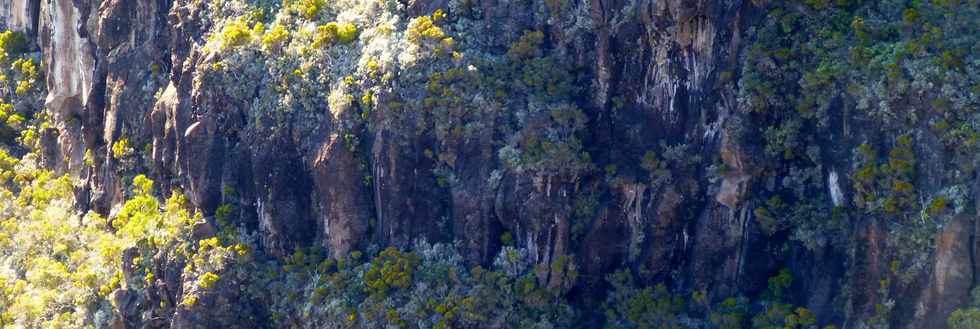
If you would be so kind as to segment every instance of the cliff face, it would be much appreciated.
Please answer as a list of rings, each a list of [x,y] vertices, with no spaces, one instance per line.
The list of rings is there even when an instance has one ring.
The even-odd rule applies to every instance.
[[[178,189],[212,222],[216,215],[258,233],[262,250],[284,257],[298,248],[321,245],[337,259],[372,245],[411,248],[417,240],[452,243],[469,265],[489,265],[504,244],[526,248],[532,263],[546,265],[571,256],[581,273],[572,293],[586,303],[605,286],[605,275],[624,267],[634,269],[643,283],[665,282],[674,292],[706,292],[709,300],[760,295],[782,267],[793,273],[792,301],[813,311],[820,322],[845,327],[940,328],[951,311],[966,305],[976,277],[976,171],[971,167],[950,175],[946,163],[958,156],[929,130],[929,118],[880,120],[860,109],[886,106],[885,102],[865,104],[842,82],[822,88],[831,94],[816,120],[802,115],[802,130],[773,157],[770,127],[786,127],[791,119],[757,111],[746,80],[780,65],[780,59],[753,60],[772,6],[754,1],[611,0],[599,1],[422,0],[397,2],[345,1],[371,10],[332,9],[331,14],[362,27],[388,19],[399,32],[411,18],[446,9],[450,21],[442,25],[462,59],[444,59],[419,51],[430,48],[365,28],[353,45],[311,62],[254,49],[230,51],[213,41],[224,26],[241,8],[218,1],[162,0],[3,0],[0,4],[8,28],[27,31],[43,55],[52,136],[41,145],[53,168],[83,181],[75,192],[79,208],[109,215],[126,196],[123,190],[134,174],[148,173],[163,191]],[[865,143],[892,149],[899,135],[916,137],[912,145],[916,209],[903,219],[927,227],[911,233],[895,226],[896,217],[851,206],[866,201],[855,179],[862,166],[855,150]],[[433,72],[452,95],[444,112],[421,110],[430,97]],[[929,201],[952,190],[963,198],[940,215],[925,220]],[[537,90],[529,75],[535,64],[565,74]],[[190,328],[204,315],[180,314],[173,323]],[[806,98],[804,87],[775,87],[789,97]],[[819,16],[807,5],[793,3],[782,9]],[[523,42],[533,46],[526,56],[513,45]],[[451,83],[447,67],[465,71]],[[805,200],[809,220],[796,219]],[[294,69],[301,82],[286,86]],[[804,85],[810,78],[779,78]],[[344,89],[354,102],[334,96]],[[781,193],[790,205],[772,201]],[[290,64],[269,64],[275,56]],[[353,76],[353,88],[339,80]],[[522,162],[512,164],[513,151]]]

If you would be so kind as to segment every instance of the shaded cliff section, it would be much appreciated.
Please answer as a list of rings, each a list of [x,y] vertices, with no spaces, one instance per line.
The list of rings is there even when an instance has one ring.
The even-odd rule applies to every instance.
[[[362,131],[358,148],[348,148],[327,118],[292,115],[274,129],[249,129],[249,102],[265,85],[229,86],[213,84],[201,69],[215,61],[199,49],[211,25],[202,6],[186,0],[6,0],[9,26],[29,29],[43,52],[56,140],[43,146],[62,160],[53,168],[80,178],[86,183],[76,191],[82,209],[106,214],[123,199],[122,184],[138,172],[149,172],[164,190],[180,189],[211,219],[222,205],[234,205],[233,221],[260,232],[263,247],[275,255],[286,255],[296,248],[320,244],[336,257],[373,244],[409,248],[416,239],[455,243],[471,264],[487,264],[500,248],[505,231],[539,263],[548,264],[561,256],[572,255],[583,274],[576,291],[584,295],[604,286],[603,275],[622,267],[635,268],[645,282],[666,282],[677,291],[707,291],[713,300],[738,295],[756,296],[767,287],[766,279],[787,266],[794,273],[794,301],[815,311],[820,321],[855,324],[871,322],[878,304],[896,304],[889,321],[896,327],[942,327],[946,314],[966,302],[969,289],[975,285],[975,217],[961,216],[936,235],[937,248],[927,256],[931,267],[898,296],[880,296],[879,283],[890,275],[884,225],[874,218],[855,220],[847,235],[849,247],[831,246],[814,250],[794,246],[790,252],[773,252],[787,237],[767,237],[755,219],[752,191],[767,180],[759,136],[744,133],[762,128],[736,100],[736,85],[722,72],[738,72],[747,29],[759,20],[759,10],[750,1],[557,1],[554,9],[533,1],[477,0],[486,34],[498,36],[500,52],[528,30],[544,31],[549,51],[559,53],[573,67],[585,92],[576,100],[589,118],[587,147],[595,170],[572,176],[510,172],[499,164],[493,135],[463,146],[460,182],[449,187],[436,183],[433,161],[422,154],[435,142],[423,134],[408,140],[385,131]],[[849,156],[825,157],[825,168],[840,168],[826,189],[841,189],[849,201]],[[652,182],[641,161],[650,150],[658,154],[681,153],[662,161],[670,179]],[[407,15],[421,15],[450,4],[438,1],[407,1]],[[116,155],[112,146],[124,138],[136,150],[133,155]],[[833,133],[848,136],[865,127],[833,125]],[[560,23],[574,16],[588,29]],[[722,165],[728,169],[717,175],[709,167]],[[240,90],[255,90],[244,99]]]

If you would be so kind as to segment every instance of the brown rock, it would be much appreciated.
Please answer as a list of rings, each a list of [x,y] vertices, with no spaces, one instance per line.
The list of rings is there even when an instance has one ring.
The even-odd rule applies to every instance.
[[[323,243],[333,257],[338,258],[344,257],[357,248],[366,240],[370,215],[369,192],[363,178],[365,174],[358,167],[358,163],[354,155],[340,136],[333,134],[321,148],[313,165],[313,177],[318,192],[320,208],[320,224],[323,230]]]

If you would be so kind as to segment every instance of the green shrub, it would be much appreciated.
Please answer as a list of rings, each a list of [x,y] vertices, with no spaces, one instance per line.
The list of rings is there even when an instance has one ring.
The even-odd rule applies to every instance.
[[[453,51],[455,40],[451,37],[446,35],[445,31],[437,24],[445,18],[445,13],[440,9],[434,12],[431,16],[419,16],[412,19],[409,23],[405,34],[408,41],[421,47],[432,50],[438,56],[453,54],[454,58],[462,56]]]
[[[275,23],[272,27],[263,34],[261,39],[263,46],[266,50],[273,51],[278,51],[282,49],[288,41],[289,33],[283,26]]]
[[[767,307],[752,319],[752,328],[777,328],[786,329],[809,328],[816,323],[816,319],[814,315],[810,310],[800,307],[793,308],[791,304],[776,303]]]
[[[502,245],[507,246],[513,246],[515,243],[512,233],[509,231],[505,231],[507,232],[502,233],[500,237],[500,241]]]
[[[3,50],[0,54],[0,60],[4,60],[9,58],[13,55],[25,52],[27,47],[27,39],[23,33],[7,30],[0,32],[0,50]]]
[[[540,57],[542,53],[541,46],[544,39],[544,33],[540,31],[525,31],[518,41],[514,42],[510,47],[507,54],[510,59],[518,62],[533,58]]]
[[[338,24],[337,22],[330,22],[328,23],[317,27],[313,42],[311,46],[315,48],[327,47],[336,44],[344,44],[349,43],[355,40],[357,36],[357,27],[351,23]]]
[[[412,19],[409,23],[406,33],[409,41],[418,44],[426,40],[441,40],[445,35],[445,34],[441,27],[435,24],[431,16],[420,16]]]
[[[782,268],[778,274],[768,279],[768,290],[766,291],[766,295],[773,300],[782,300],[785,296],[786,293],[791,286],[794,278],[788,268]]]
[[[947,323],[951,329],[973,329],[980,328],[980,309],[972,308],[967,309],[958,309],[951,313],[947,319]]]
[[[742,329],[742,324],[745,319],[747,311],[747,306],[739,299],[730,297],[725,299],[713,308],[709,315],[709,321],[720,329]]]
[[[607,280],[613,287],[605,303],[607,323],[607,328],[662,328],[667,329],[682,328],[678,321],[679,317],[683,315],[684,307],[684,302],[682,298],[672,295],[663,284],[641,288],[636,286],[632,275],[629,270],[621,270],[607,276]]]
[[[980,307],[980,288],[974,288],[971,292],[972,301],[970,303],[969,307],[958,309],[951,313],[947,319],[947,323],[950,329],[973,329],[980,328]]]
[[[317,19],[320,13],[327,7],[326,0],[285,0],[283,3],[284,8],[290,8],[298,12],[300,16],[308,20],[313,20]]]
[[[199,287],[203,289],[210,289],[220,278],[218,275],[211,272],[206,272],[199,277],[198,282]]]
[[[119,139],[112,144],[112,154],[115,159],[121,159],[125,156],[132,152],[128,139],[124,137]]]
[[[412,283],[412,275],[419,261],[418,257],[411,253],[404,253],[392,247],[389,247],[380,253],[377,257],[372,260],[370,268],[365,275],[365,284],[373,296],[384,298],[383,297],[389,289],[402,288],[408,288]]]
[[[19,80],[15,90],[16,95],[20,95],[24,94],[34,87],[40,77],[39,70],[36,63],[31,58],[22,58],[13,62],[12,65],[13,70],[18,74]]]
[[[940,214],[948,208],[949,203],[946,197],[942,195],[939,195],[932,199],[929,204],[927,209],[929,214],[934,216]]]
[[[251,42],[252,38],[252,29],[250,29],[244,19],[240,18],[228,22],[225,24],[220,33],[221,41],[221,49],[227,49],[234,48],[243,46]]]

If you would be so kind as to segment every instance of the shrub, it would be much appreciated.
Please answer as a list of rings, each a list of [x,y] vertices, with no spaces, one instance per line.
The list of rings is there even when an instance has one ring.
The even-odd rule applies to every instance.
[[[337,29],[337,38],[340,43],[349,43],[355,40],[357,36],[358,31],[356,26],[352,23],[347,22],[339,25]]]
[[[935,216],[941,213],[949,207],[949,203],[946,197],[942,195],[939,195],[932,199],[928,206],[928,213]]]
[[[228,22],[225,24],[220,33],[221,39],[221,49],[228,49],[243,46],[251,42],[253,32],[247,25],[243,18],[239,18]]]
[[[0,54],[0,59],[4,59],[8,58],[12,55],[26,51],[27,45],[27,39],[23,33],[7,30],[0,33],[0,50],[3,50]]]
[[[948,324],[951,329],[971,329],[980,328],[980,309],[971,308],[969,309],[958,309],[951,313],[947,321]]]
[[[980,309],[977,308],[980,306],[980,288],[974,288],[971,292],[972,300],[969,307],[955,310],[955,311],[951,313],[947,319],[948,326],[952,329],[971,329],[980,328]]]
[[[38,68],[35,62],[29,58],[22,58],[13,62],[12,66],[14,71],[18,73],[19,79],[15,92],[16,94],[21,95],[33,88],[39,78]]]
[[[541,56],[541,48],[540,48],[544,38],[544,33],[540,31],[525,31],[518,41],[514,42],[510,47],[507,53],[511,60],[518,62]]]
[[[791,304],[776,303],[769,306],[752,319],[753,328],[781,328],[786,329],[809,328],[816,323],[816,319],[814,315],[810,310],[800,307],[793,308]]]
[[[607,276],[607,280],[614,288],[605,302],[607,322],[607,327],[618,328],[681,328],[678,319],[682,314],[684,302],[682,298],[670,294],[666,287],[662,284],[650,287],[639,288],[635,286],[632,275],[629,270],[621,270]]]
[[[0,198],[0,207],[7,209],[6,217],[0,220],[0,292],[0,317],[5,324],[15,323],[30,328],[53,327],[78,328],[106,326],[108,320],[92,316],[93,310],[109,308],[110,304],[107,298],[114,290],[123,285],[126,278],[118,269],[122,266],[123,250],[135,249],[140,255],[155,255],[170,258],[174,251],[159,246],[173,246],[172,242],[188,240],[193,220],[184,206],[184,199],[175,194],[164,204],[150,193],[153,183],[143,175],[137,176],[133,181],[134,196],[125,201],[112,221],[114,230],[106,230],[106,221],[96,214],[79,215],[73,208],[72,178],[66,176],[60,177],[30,165],[12,169],[18,171],[17,190],[8,190],[8,185],[0,183],[0,193],[11,198]],[[128,282],[128,289],[138,290],[145,286],[145,280],[153,280],[151,273],[139,268],[147,258],[136,257],[131,264],[140,274],[141,282]],[[8,245],[11,240],[22,244],[15,248]],[[0,160],[0,169],[7,167]]]
[[[509,231],[505,231],[507,232],[502,233],[500,237],[500,241],[502,245],[507,246],[513,246],[515,243],[512,233]]]
[[[261,40],[264,48],[268,51],[278,51],[288,42],[289,34],[282,25],[274,24],[269,30],[264,33]]]
[[[319,15],[322,10],[326,8],[326,0],[284,0],[284,8],[291,8],[299,13],[299,15],[308,20],[315,20]]]
[[[445,34],[441,27],[435,24],[432,16],[420,16],[414,18],[409,22],[406,34],[409,41],[416,44],[420,44],[428,40],[441,41],[445,36]]]
[[[121,138],[112,144],[112,154],[115,159],[120,159],[129,154],[132,150],[130,146],[127,138]]]
[[[318,48],[330,46],[338,43],[343,44],[349,43],[355,40],[357,36],[357,27],[351,23],[338,24],[337,22],[330,22],[328,23],[317,27],[313,42],[311,46],[314,48]]]
[[[392,247],[389,247],[380,253],[377,257],[372,260],[370,268],[365,275],[365,283],[372,296],[379,297],[383,297],[388,290],[394,288],[406,288],[410,286],[412,282],[412,275],[419,261],[418,257],[411,253],[404,253]]]
[[[742,329],[741,325],[745,318],[747,312],[746,307],[741,300],[734,298],[726,298],[711,311],[708,317],[711,323],[720,329]]]
[[[220,278],[218,275],[211,272],[206,272],[199,277],[198,282],[199,287],[203,289],[210,289]]]
[[[768,289],[766,293],[768,296],[774,300],[782,300],[785,296],[785,294],[792,284],[793,277],[789,269],[783,267],[778,274],[768,279]]]

